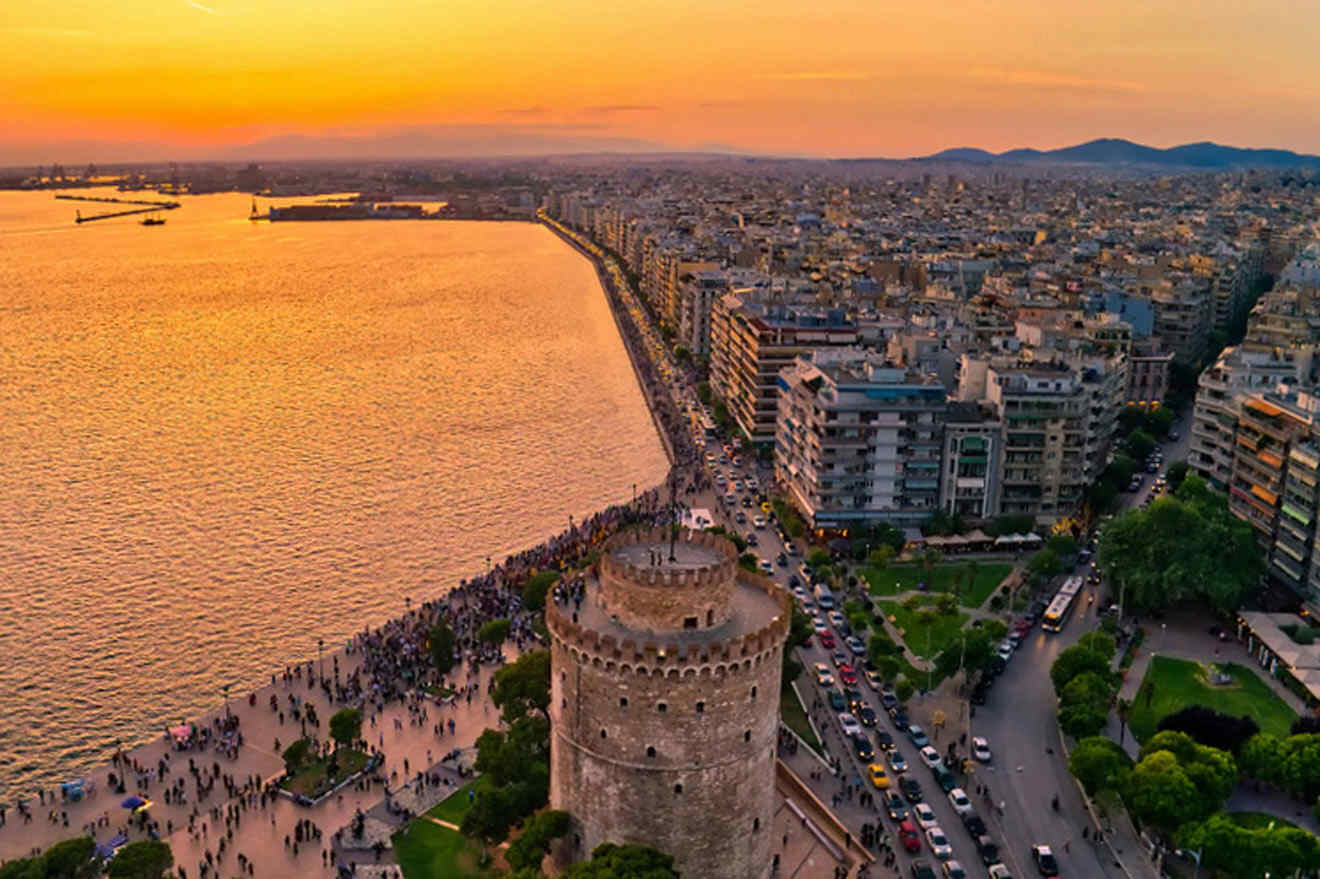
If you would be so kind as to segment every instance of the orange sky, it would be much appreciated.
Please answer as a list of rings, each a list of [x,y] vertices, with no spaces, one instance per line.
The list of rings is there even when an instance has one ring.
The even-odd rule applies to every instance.
[[[1,21],[0,158],[25,162],[83,158],[50,153],[56,143],[77,141],[150,142],[167,154],[205,155],[280,134],[347,135],[447,126],[469,133],[535,134],[544,142],[620,138],[681,148],[717,146],[747,151],[820,155],[915,155],[955,146],[1052,148],[1102,136],[1126,137],[1161,147],[1201,139],[1320,152],[1320,54],[1314,50],[1317,19],[1294,0],[1114,0],[1103,4],[996,0],[945,0],[901,4],[884,0],[554,0],[68,0],[59,4],[8,4]]]

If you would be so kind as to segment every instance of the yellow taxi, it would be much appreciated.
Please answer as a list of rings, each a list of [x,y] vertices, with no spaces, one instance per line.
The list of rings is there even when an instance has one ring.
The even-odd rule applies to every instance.
[[[887,789],[890,785],[890,781],[882,765],[878,763],[873,763],[868,766],[868,773],[871,783],[878,789]]]

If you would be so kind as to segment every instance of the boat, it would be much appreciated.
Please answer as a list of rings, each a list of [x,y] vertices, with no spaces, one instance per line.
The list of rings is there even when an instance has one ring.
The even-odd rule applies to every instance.
[[[146,226],[158,226],[166,224],[166,220],[162,218],[152,217],[148,216],[140,221],[141,225]]]

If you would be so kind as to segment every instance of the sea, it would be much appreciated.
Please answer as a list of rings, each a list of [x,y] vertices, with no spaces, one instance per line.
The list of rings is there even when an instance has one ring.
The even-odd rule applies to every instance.
[[[226,684],[238,695],[295,661],[306,660],[424,600],[440,597],[464,578],[610,504],[623,502],[665,478],[665,456],[592,265],[537,223],[452,221],[250,222],[251,198],[234,194],[183,197],[161,226],[142,226],[139,215],[76,225],[73,218],[119,210],[115,205],[58,200],[48,192],[0,192],[0,803],[107,761],[118,740],[127,746],[219,704]],[[103,189],[69,194],[152,199],[158,195]]]

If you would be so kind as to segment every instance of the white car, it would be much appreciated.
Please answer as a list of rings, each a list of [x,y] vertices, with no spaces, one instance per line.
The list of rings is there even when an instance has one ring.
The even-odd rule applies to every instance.
[[[955,788],[948,793],[949,801],[957,814],[962,815],[970,813],[974,811],[974,807],[965,791],[960,788]]]
[[[834,610],[828,613],[827,617],[831,625],[837,628],[841,628],[846,624],[846,620],[841,612]]]
[[[759,529],[764,529],[767,523],[763,516],[757,516],[753,518],[753,524],[754,528]]]
[[[967,879],[967,872],[957,860],[951,860],[943,863],[943,871],[946,879]]]
[[[829,667],[823,663],[816,663],[813,668],[818,686],[825,687],[833,686],[834,682],[834,677]]]
[[[973,757],[978,761],[984,763],[988,763],[992,762],[992,753],[990,749],[988,741],[982,737],[973,737],[971,741]]]
[[[996,863],[988,866],[988,871],[989,879],[1012,879],[1011,871],[1002,863]]]
[[[772,562],[766,559],[760,559],[759,564],[760,570],[767,575],[772,575],[774,572],[774,566]]]
[[[914,805],[911,810],[911,814],[922,830],[938,827],[938,820],[932,808],[925,801]]]
[[[996,653],[1000,658],[1006,662],[1013,656],[1014,648],[1012,642],[1005,640],[1000,643],[996,649]]]
[[[808,593],[804,587],[799,586],[793,588],[793,595],[798,602],[805,602],[808,598]]]
[[[933,769],[942,764],[942,760],[938,751],[931,746],[925,746],[919,750],[919,756],[923,763],[929,768]]]
[[[927,829],[925,835],[933,856],[942,861],[951,859],[953,855],[952,847],[940,826],[936,825]]]
[[[813,627],[814,633],[818,635],[823,634],[829,631],[828,627],[824,620],[821,617],[817,616],[813,618]]]
[[[838,715],[838,719],[845,736],[849,736],[861,734],[862,729],[860,724],[856,717],[850,713],[845,712]]]

